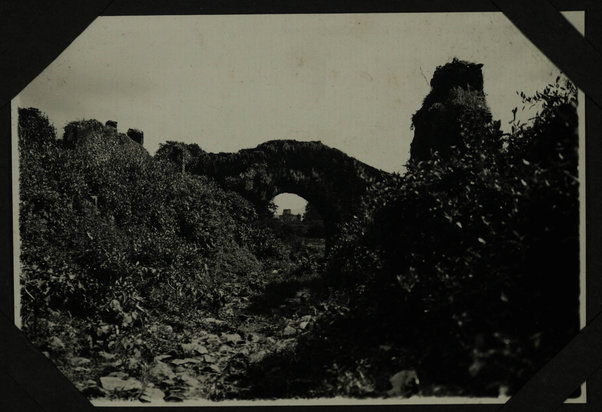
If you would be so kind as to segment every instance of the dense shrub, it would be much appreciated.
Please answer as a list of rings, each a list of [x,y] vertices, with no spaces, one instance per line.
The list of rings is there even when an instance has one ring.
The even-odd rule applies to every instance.
[[[496,394],[500,387],[521,384],[562,347],[578,329],[579,266],[576,90],[572,84],[558,80],[534,97],[524,96],[525,104],[538,106],[540,110],[529,124],[514,123],[511,133],[502,136],[497,123],[468,115],[458,118],[463,140],[443,158],[436,153],[429,161],[409,162],[407,173],[394,183],[374,188],[365,202],[364,213],[345,225],[331,252],[331,270],[351,287],[356,309],[386,320],[381,327],[394,329],[407,347],[414,349],[422,380],[462,384],[472,392]]]
[[[224,297],[216,293],[216,288],[233,276],[259,270],[260,264],[255,254],[261,247],[257,246],[256,212],[248,202],[233,192],[227,192],[205,177],[183,174],[166,163],[149,156],[141,146],[116,130],[93,120],[74,122],[67,125],[62,140],[57,140],[55,130],[37,109],[19,109],[20,166],[20,217],[23,319],[25,328],[35,340],[36,334],[44,332],[37,325],[53,313],[62,313],[78,319],[104,321],[126,327],[141,323],[150,308],[177,310],[184,308],[215,308],[223,303]]]

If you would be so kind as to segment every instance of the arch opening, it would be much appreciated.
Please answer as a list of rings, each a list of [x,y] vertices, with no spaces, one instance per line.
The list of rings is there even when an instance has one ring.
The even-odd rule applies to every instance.
[[[271,225],[275,232],[282,240],[291,245],[307,247],[323,252],[325,251],[325,239],[326,235],[325,226],[325,222],[319,210],[310,202],[297,194],[285,192],[274,196],[270,202],[270,209],[274,211],[271,221]]]
[[[292,193],[282,193],[275,196],[271,201],[274,205],[275,209],[274,212],[274,216],[288,216],[289,214],[295,216],[303,216],[308,203],[306,199],[296,194]],[[287,211],[285,215],[284,213],[285,209]]]

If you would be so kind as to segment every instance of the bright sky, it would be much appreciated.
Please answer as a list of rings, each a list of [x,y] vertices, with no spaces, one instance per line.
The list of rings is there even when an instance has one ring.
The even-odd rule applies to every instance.
[[[319,140],[373,166],[389,171],[401,171],[408,158],[412,136],[411,115],[418,110],[430,88],[428,84],[436,67],[450,61],[453,57],[482,63],[487,98],[493,114],[505,126],[512,117],[511,109],[521,104],[515,91],[533,92],[553,81],[559,72],[501,13],[369,14],[100,17],[16,98],[19,107],[37,107],[47,114],[61,135],[66,122],[82,119],[117,120],[121,131],[137,127],[145,132],[145,146],[152,155],[165,140],[193,142],[209,152],[234,151],[274,139]],[[280,208],[292,208],[294,213],[302,213],[304,201],[286,194]],[[583,34],[585,17],[581,11],[564,14]]]

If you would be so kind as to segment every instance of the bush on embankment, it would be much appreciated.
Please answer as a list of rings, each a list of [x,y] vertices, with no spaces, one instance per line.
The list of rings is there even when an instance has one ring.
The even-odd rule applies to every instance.
[[[32,108],[19,110],[20,211],[22,317],[25,331],[38,347],[52,351],[53,343],[60,348],[64,344],[75,351],[95,340],[99,324],[126,329],[143,325],[151,309],[162,313],[191,314],[195,309],[218,310],[228,298],[226,283],[241,274],[248,280],[262,268],[256,254],[265,253],[265,244],[270,242],[270,234],[255,227],[256,213],[253,207],[239,195],[223,190],[208,178],[186,174],[152,158],[142,147],[114,128],[92,120],[73,122],[66,127],[64,139],[57,139],[55,131],[44,114]],[[65,324],[58,328],[57,321],[78,325],[70,332]]]

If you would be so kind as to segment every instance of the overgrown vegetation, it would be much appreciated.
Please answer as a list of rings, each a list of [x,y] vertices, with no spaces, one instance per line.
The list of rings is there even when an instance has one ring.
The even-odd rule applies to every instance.
[[[207,178],[180,173],[167,164],[154,160],[138,145],[112,128],[91,120],[71,123],[65,132],[78,137],[57,140],[54,129],[37,109],[20,109],[19,117],[20,156],[20,208],[22,312],[24,329],[38,347],[52,355],[59,362],[68,361],[69,356],[92,356],[100,350],[111,352],[120,351],[129,356],[132,349],[140,356],[132,358],[136,361],[152,360],[153,342],[145,342],[131,349],[127,344],[130,335],[146,329],[154,322],[177,320],[185,324],[200,313],[218,314],[230,302],[232,285],[242,281],[248,289],[264,269],[263,262],[280,257],[280,243],[270,232],[256,227],[255,209],[236,193],[224,191]]]
[[[455,144],[440,152],[435,144],[408,164],[406,175],[375,179],[348,220],[339,225],[324,256],[324,226],[310,205],[303,224],[276,223],[224,183],[200,174],[199,160],[208,155],[197,146],[168,142],[153,159],[140,145],[111,126],[88,120],[70,123],[60,140],[44,115],[35,109],[19,109],[21,277],[23,327],[26,334],[87,396],[157,400],[339,396],[492,395],[514,391],[553,355],[578,331],[579,269],[576,88],[560,78],[539,94],[523,97],[525,105],[539,110],[529,123],[513,122],[511,133],[502,133],[487,111],[482,96],[453,86],[448,97],[428,97],[425,102],[443,112],[453,105]]]
[[[395,334],[395,340],[413,354],[412,361],[423,384],[444,384],[457,386],[458,394],[497,395],[499,391],[513,391],[565,345],[578,329],[579,259],[576,90],[572,84],[559,80],[531,98],[523,95],[525,105],[539,105],[540,111],[529,124],[514,122],[510,134],[503,134],[496,123],[475,121],[470,110],[465,111],[459,122],[464,140],[444,158],[435,153],[431,160],[410,162],[407,173],[394,184],[376,188],[367,201],[364,215],[347,224],[333,250],[331,269],[351,286],[350,294],[358,312],[381,320],[382,333]]]

